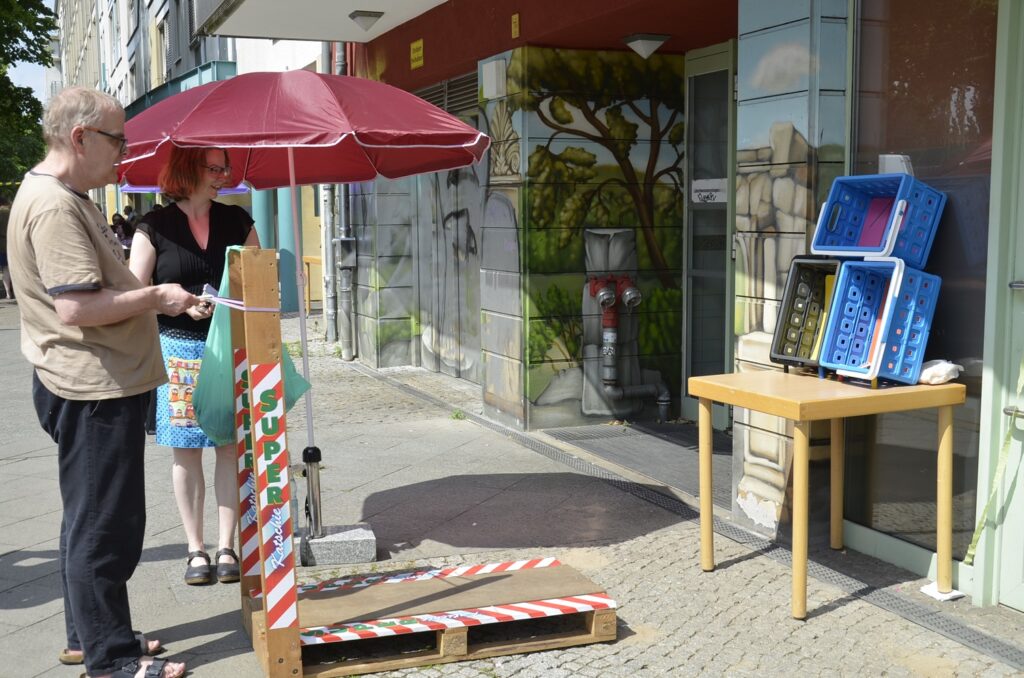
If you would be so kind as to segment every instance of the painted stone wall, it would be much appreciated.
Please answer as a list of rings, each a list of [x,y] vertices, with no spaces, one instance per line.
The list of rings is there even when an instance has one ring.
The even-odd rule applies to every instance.
[[[379,179],[350,186],[349,215],[357,242],[356,307],[357,320],[356,333],[358,355],[361,362],[375,368],[411,365],[415,331],[414,312],[416,300],[413,217],[416,208],[413,179],[391,180]]]
[[[599,364],[601,345],[601,311],[587,289],[588,278],[628,277],[644,298],[634,310],[620,313],[619,369],[621,386],[664,381],[678,394],[679,357],[683,156],[685,142],[683,57],[651,57],[647,62],[627,52],[592,52],[529,47],[498,56],[506,62],[505,94],[485,102],[488,119],[495,125],[492,158],[499,158],[503,173],[491,176],[491,190],[506,196],[508,206],[520,205],[521,227],[490,233],[495,250],[485,249],[483,284],[484,363],[494,366],[485,373],[485,399],[515,403],[514,416],[520,426],[537,428],[656,415],[652,400],[606,402],[600,388]],[[500,263],[490,255],[502,252]],[[588,368],[585,356],[594,355]]]
[[[735,323],[737,372],[777,368],[769,359],[771,343],[792,257],[807,253],[817,214],[834,178],[843,172],[845,128],[846,41],[846,0],[774,3],[740,0],[737,94],[736,279]],[[749,527],[774,535],[783,514],[792,452],[792,425],[781,419],[737,408],[734,413],[734,509],[738,519]],[[823,428],[812,428],[812,441],[828,435],[827,422]]]

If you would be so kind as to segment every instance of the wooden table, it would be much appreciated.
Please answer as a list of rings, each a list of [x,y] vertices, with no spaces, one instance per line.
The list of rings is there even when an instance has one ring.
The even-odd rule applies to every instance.
[[[939,592],[952,591],[952,500],[953,406],[964,404],[967,389],[961,384],[899,386],[875,389],[809,376],[770,371],[761,371],[694,377],[688,380],[689,394],[699,398],[699,461],[701,548],[701,567],[706,572],[714,571],[712,485],[712,403],[716,402],[745,408],[785,418],[794,421],[792,540],[792,617],[806,619],[806,584],[808,537],[809,428],[812,421],[831,420],[831,466],[830,545],[834,550],[843,548],[843,514],[844,420],[848,417],[930,408],[938,408],[937,521],[937,582]]]

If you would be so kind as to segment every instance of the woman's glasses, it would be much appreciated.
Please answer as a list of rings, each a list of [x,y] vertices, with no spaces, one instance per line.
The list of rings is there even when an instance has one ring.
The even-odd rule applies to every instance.
[[[229,176],[231,173],[231,166],[207,165],[203,165],[204,168],[208,170],[211,174],[219,176]]]

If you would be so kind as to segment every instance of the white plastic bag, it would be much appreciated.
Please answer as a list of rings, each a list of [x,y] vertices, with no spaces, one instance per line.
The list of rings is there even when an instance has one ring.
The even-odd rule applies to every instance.
[[[923,364],[919,379],[919,383],[926,384],[942,384],[957,378],[963,369],[963,366],[944,360],[931,360]]]

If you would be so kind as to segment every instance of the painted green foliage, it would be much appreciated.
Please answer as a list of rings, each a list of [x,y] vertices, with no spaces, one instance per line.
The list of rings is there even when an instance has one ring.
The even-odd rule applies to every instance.
[[[524,195],[528,216],[526,233],[529,273],[575,273],[532,295],[532,316],[544,321],[530,323],[528,334],[528,362],[535,365],[548,360],[580,361],[582,348],[581,288],[584,282],[584,227],[637,229],[638,268],[651,274],[641,317],[640,350],[643,355],[668,356],[678,352],[680,300],[681,229],[684,214],[683,153],[685,148],[684,101],[684,60],[680,57],[654,55],[646,61],[630,53],[527,48],[513,51],[508,73],[511,106],[533,113],[547,127],[547,141],[531,148],[526,173],[530,183]],[[529,130],[530,136],[541,136],[537,130]]]
[[[538,145],[530,152],[527,173],[531,182],[528,196],[531,272],[565,270],[567,261],[578,262],[577,270],[582,269],[583,254],[581,230],[585,226],[638,228],[639,267],[656,271],[663,288],[678,288],[678,279],[670,270],[679,267],[679,233],[656,231],[660,226],[678,226],[683,222],[682,163],[685,140],[682,57],[653,55],[648,61],[626,52],[599,52],[528,48],[514,51],[509,69],[510,91],[522,92],[509,100],[515,105],[533,113],[552,132],[544,145]],[[597,155],[586,147],[604,149],[613,162],[602,166]],[[556,231],[534,240],[534,235],[549,228]],[[579,140],[580,146],[557,144],[569,140]]]
[[[533,364],[545,361],[552,348],[557,349],[557,356],[550,356],[560,360],[575,361],[582,358],[583,323],[580,313],[580,293],[556,284],[547,288],[544,293],[535,295],[531,300],[537,315],[544,318],[543,322],[531,323],[528,338],[528,363]]]

